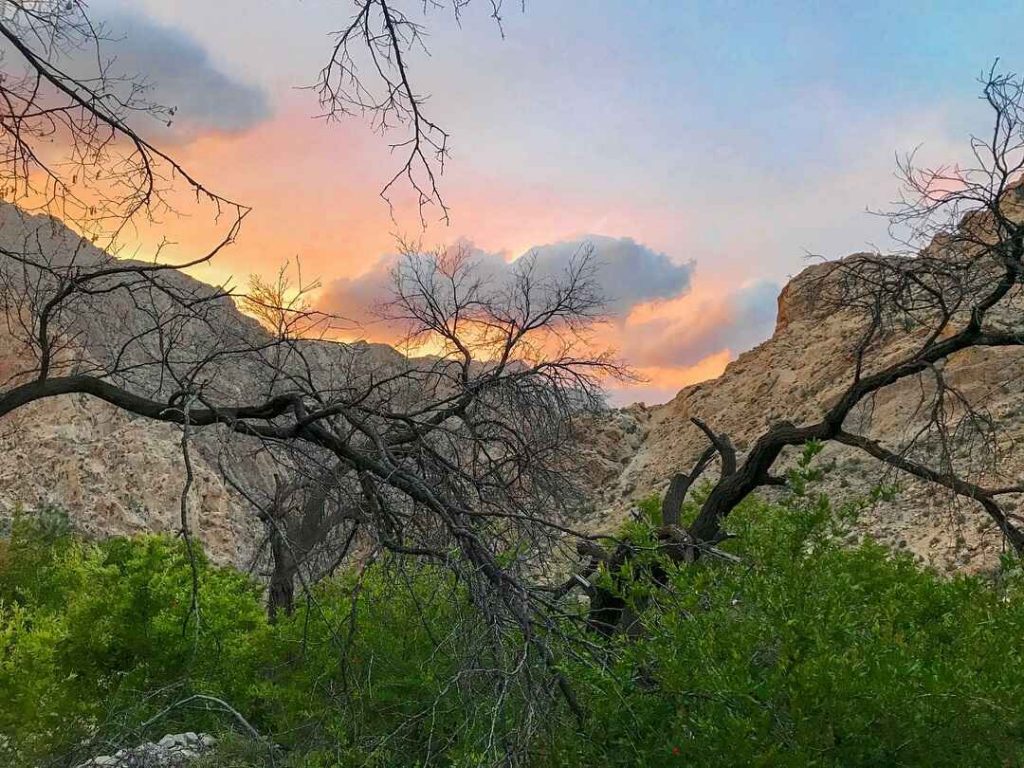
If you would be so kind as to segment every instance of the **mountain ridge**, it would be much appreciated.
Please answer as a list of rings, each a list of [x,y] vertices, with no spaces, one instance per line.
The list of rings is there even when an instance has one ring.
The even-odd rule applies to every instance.
[[[580,524],[593,532],[613,532],[639,500],[664,490],[671,475],[690,467],[707,442],[690,420],[697,416],[732,438],[741,453],[773,420],[805,421],[817,418],[842,385],[851,360],[849,344],[857,319],[851,311],[821,310],[817,304],[834,265],[866,257],[857,253],[842,260],[808,266],[780,291],[775,329],[770,339],[738,355],[718,378],[685,387],[668,404],[612,409],[588,422],[583,471],[593,488],[593,511]],[[10,515],[19,504],[36,507],[55,503],[68,509],[78,530],[94,536],[177,530],[182,478],[180,430],[172,425],[153,423],[79,394],[37,402],[0,420],[0,475],[9,479],[0,490],[0,514]],[[999,532],[969,503],[952,500],[934,486],[907,480],[894,501],[880,502],[864,511],[853,536],[871,535],[943,570],[979,570],[993,565],[1001,550]],[[216,561],[250,564],[259,548],[260,528],[248,505],[221,477],[216,437],[200,446],[192,495],[195,528]],[[1014,350],[973,350],[950,360],[949,373],[982,402],[1008,420],[1001,459],[991,469],[991,475],[1016,479],[1024,468],[1012,446],[1024,438],[1024,355]],[[886,474],[881,464],[844,446],[828,446],[822,460],[836,465],[821,487],[840,500],[865,496]],[[326,377],[351,376],[354,367],[399,364],[400,353],[384,345],[310,341],[302,342]],[[881,394],[855,416],[871,435],[895,435],[914,426],[914,381],[905,381]],[[0,238],[48,235],[47,248],[80,248],[89,259],[106,256],[50,217],[30,216],[0,208]],[[104,330],[114,317],[129,328],[131,310],[108,298],[78,319],[91,354],[101,355],[112,341]],[[216,319],[228,336],[266,333],[226,297]],[[223,368],[223,390],[240,398],[248,377],[261,374],[244,360]],[[0,377],[16,370],[24,354],[9,333],[0,332]],[[177,271],[168,278],[197,293],[216,289]],[[139,379],[155,393],[164,385]],[[269,468],[256,466],[239,471],[266,472]],[[1022,500],[1009,500],[1011,512]]]

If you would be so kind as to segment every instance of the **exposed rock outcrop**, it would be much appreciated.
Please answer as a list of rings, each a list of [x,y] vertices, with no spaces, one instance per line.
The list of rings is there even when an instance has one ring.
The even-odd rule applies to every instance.
[[[623,519],[631,503],[652,493],[663,491],[672,473],[689,468],[706,445],[706,438],[689,420],[695,415],[731,437],[741,452],[774,421],[787,420],[798,424],[816,421],[849,382],[858,315],[819,302],[828,265],[811,265],[786,286],[780,295],[777,325],[773,337],[734,360],[719,378],[684,388],[667,404],[646,409],[639,441],[634,433],[622,434],[620,442],[639,445],[618,476],[604,491],[602,510],[594,522],[600,529],[610,529]],[[890,472],[887,479],[899,479],[900,492],[893,502],[880,502],[862,515],[857,531],[911,552],[942,570],[973,570],[993,566],[1003,546],[999,532],[974,503],[950,498],[944,490],[908,477],[894,478]],[[1016,483],[1024,474],[1024,352],[1012,349],[975,349],[949,359],[944,375],[974,403],[982,405],[1000,424],[999,453],[994,466],[977,466],[982,475]],[[894,446],[921,423],[922,380],[910,378],[879,393],[867,408],[861,408],[853,417],[861,430]],[[867,455],[843,446],[827,446],[821,461],[836,461],[836,469],[828,475],[824,485],[838,500],[864,494],[886,474],[886,468]],[[1007,321],[1020,326],[1024,317],[1016,311]],[[1022,501],[1009,498],[1006,506],[1012,511]]]
[[[68,395],[37,401],[0,419],[0,518],[10,516],[19,505],[31,509],[53,504],[66,508],[76,529],[89,535],[125,535],[146,532],[173,532],[180,528],[179,511],[184,475],[180,428],[135,416],[87,395]],[[195,434],[193,456],[194,480],[189,498],[190,524],[215,562],[249,567],[260,539],[260,527],[250,505],[224,481],[219,464],[227,462],[237,480],[251,486],[272,476],[272,462],[236,439],[240,461],[224,454],[223,431],[205,428]],[[177,321],[169,327],[175,333],[175,353],[184,364],[209,357],[202,374],[210,381],[203,390],[228,403],[262,402],[275,385],[267,380],[275,371],[260,356],[270,337],[255,320],[243,314],[229,297],[224,296],[205,302],[202,322]],[[161,368],[152,318],[140,309],[130,291],[117,290],[84,297],[63,320],[72,342],[63,352],[86,366],[116,357],[131,390],[165,402],[174,388]],[[51,217],[27,214],[10,205],[0,204],[0,243],[16,252],[26,247],[49,263],[91,265],[110,258]],[[327,388],[399,363],[404,358],[389,346],[363,343],[340,344],[311,340],[297,342],[310,373]],[[37,364],[24,342],[24,329],[0,323],[0,381],[9,384]],[[215,289],[181,272],[166,271],[157,278],[179,296],[213,296]],[[21,278],[21,268],[0,253],[0,274],[8,285]],[[217,356],[226,347],[254,352]],[[154,302],[168,301],[162,291],[154,291]]]
[[[664,489],[673,473],[689,467],[705,446],[705,438],[689,420],[696,415],[730,436],[742,452],[771,422],[783,419],[797,423],[815,421],[848,381],[857,316],[820,302],[830,267],[821,263],[805,270],[781,291],[775,332],[769,340],[737,357],[718,379],[687,387],[666,405],[615,410],[593,422],[582,447],[582,472],[594,490],[595,516],[585,522],[592,530],[614,530],[636,500]],[[180,429],[134,417],[103,403],[80,396],[65,396],[35,403],[0,420],[0,515],[9,514],[18,503],[32,507],[54,502],[67,509],[78,529],[97,536],[177,529],[182,472]],[[865,513],[857,531],[906,549],[943,570],[985,568],[992,564],[1002,547],[997,530],[970,502],[952,500],[942,490],[905,478],[896,501],[879,504]],[[1000,459],[987,473],[1016,482],[1024,475],[1024,453],[1017,447],[1024,436],[1024,356],[1017,350],[992,350],[964,352],[949,361],[945,374],[974,402],[982,404],[1001,423]],[[219,444],[215,429],[198,441],[192,502],[194,525],[215,560],[246,565],[258,539],[256,522],[247,504],[224,483],[218,470]],[[917,424],[922,382],[910,379],[885,390],[856,415],[863,432],[895,442]],[[362,344],[350,345],[301,341],[315,374],[334,384],[363,371],[396,364],[404,358],[388,346]],[[87,355],[105,355],[120,333],[131,332],[135,309],[118,294],[108,294],[92,311],[81,312],[76,325]],[[0,206],[0,239],[23,238],[28,231],[53,254],[78,248],[80,259],[103,256],[53,219],[24,215],[9,206]],[[851,448],[829,447],[823,459],[837,462],[825,486],[840,499],[861,495],[882,478],[885,468]],[[258,361],[229,360],[217,370],[216,382],[227,394],[241,399],[262,374]],[[256,338],[264,331],[225,297],[216,309],[217,335]],[[24,367],[24,352],[0,328],[0,381]],[[198,295],[213,289],[179,272],[169,278]],[[256,462],[237,469],[257,479],[269,470]],[[1004,322],[1019,328],[1022,314],[1019,310]],[[141,380],[138,384],[160,392],[160,382]],[[217,343],[198,336],[190,344]]]

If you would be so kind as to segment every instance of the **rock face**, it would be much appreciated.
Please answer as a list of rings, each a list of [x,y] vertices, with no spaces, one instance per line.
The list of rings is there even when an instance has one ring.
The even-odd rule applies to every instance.
[[[68,396],[36,403],[0,421],[0,474],[5,480],[0,490],[0,514],[10,515],[19,505],[29,509],[53,504],[67,509],[77,530],[90,536],[125,535],[147,532],[171,532],[177,530],[183,472],[180,431],[169,425],[155,424],[84,396]],[[251,558],[256,537],[252,518],[205,458],[196,460],[194,491],[190,496],[192,524],[215,560],[240,564]]]
[[[637,446],[617,477],[603,490],[599,528],[610,529],[622,520],[632,502],[665,489],[673,472],[689,470],[707,441],[689,419],[697,417],[730,436],[741,452],[774,421],[787,420],[797,424],[815,422],[849,382],[857,324],[855,314],[816,306],[826,265],[815,265],[802,272],[780,293],[777,325],[771,339],[738,357],[718,379],[687,387],[666,405],[629,411],[638,417],[620,437],[620,442]],[[895,477],[871,457],[845,446],[827,446],[820,459],[825,463],[835,461],[835,469],[827,475],[823,487],[837,500],[861,496],[880,480],[898,480],[899,493],[892,502],[881,502],[864,512],[856,530],[906,550],[942,570],[975,570],[993,566],[1002,548],[1001,536],[978,506],[968,501],[949,498],[945,491],[907,476]],[[981,403],[1000,426],[1000,446],[994,466],[977,468],[991,481],[999,477],[1000,485],[1017,483],[1024,474],[1024,355],[1019,350],[970,350],[949,360],[944,375],[974,403]],[[911,378],[880,392],[871,405],[850,417],[856,429],[894,446],[922,422],[916,410],[922,400],[922,381]],[[1010,497],[1005,505],[1012,512],[1021,499]],[[1022,314],[1009,319],[1020,327]]]
[[[773,338],[738,357],[718,379],[685,388],[667,405],[618,409],[592,421],[584,446],[581,471],[594,489],[595,514],[585,525],[600,532],[615,529],[636,500],[663,491],[673,473],[689,468],[707,443],[689,418],[699,416],[743,450],[772,422],[784,419],[798,424],[816,420],[848,380],[858,319],[851,313],[817,306],[825,264],[807,268],[782,291]],[[78,529],[97,536],[176,530],[182,483],[181,433],[178,428],[146,421],[80,395],[43,400],[0,420],[0,517],[20,506],[33,507],[54,503],[66,508]],[[900,495],[891,503],[881,503],[863,514],[858,533],[875,536],[945,570],[986,568],[993,563],[1001,548],[1000,536],[971,502],[951,500],[943,490],[904,478]],[[1000,458],[988,474],[1018,483],[1024,469],[1024,453],[1016,448],[1024,437],[1024,356],[1016,350],[969,351],[949,361],[945,373],[973,402],[982,403],[1001,427]],[[198,445],[191,505],[193,523],[215,561],[247,565],[259,538],[254,516],[246,503],[225,484],[218,469],[218,444],[215,432]],[[894,445],[919,422],[915,410],[921,403],[921,381],[909,380],[879,393],[869,408],[855,414],[857,430]],[[347,345],[302,341],[319,375],[340,377],[402,359],[395,350],[379,345]],[[867,456],[842,447],[828,447],[822,460],[837,462],[824,487],[839,499],[858,497],[885,476],[884,468]],[[78,317],[80,337],[93,354],[103,354],[114,329],[132,329],[134,309],[114,295],[105,295],[101,303]],[[74,250],[78,238],[50,218],[26,216],[9,206],[0,206],[0,243],[32,232],[51,251]],[[225,298],[216,319],[225,336],[258,336],[262,329]],[[261,373],[241,360],[218,370],[217,381],[226,393],[240,395]],[[25,368],[24,352],[0,326],[0,381]],[[212,289],[179,273],[170,278],[197,294]],[[257,478],[269,471],[255,460],[237,470]],[[83,259],[103,255],[87,245]],[[1019,329],[1022,313],[1005,320]]]
[[[176,529],[182,484],[181,430],[138,418],[105,403],[83,396],[66,396],[39,401],[0,419],[0,517],[8,517],[19,507],[30,509],[52,504],[66,508],[76,529],[89,535],[122,535],[143,532],[169,532]],[[252,517],[226,487],[207,457],[197,457],[194,491],[190,499],[196,528],[215,560],[241,564],[251,556],[256,538]],[[45,256],[75,253],[81,262],[92,262],[106,256],[49,216],[30,216],[7,204],[0,206],[0,243],[13,250],[28,240]],[[131,307],[119,305],[118,296],[107,296],[104,311],[80,312],[82,343],[97,345],[131,330]],[[8,382],[11,377],[36,365],[29,351],[0,324],[0,381]],[[174,277],[183,284],[198,283],[182,274]]]
[[[0,521],[20,508],[31,509],[55,504],[67,510],[76,529],[90,536],[179,531],[184,471],[180,428],[137,417],[89,396],[69,395],[38,401],[0,418]],[[236,479],[250,486],[270,476],[270,462],[250,452],[233,464],[224,455],[222,434],[206,428],[195,435],[193,456],[194,480],[188,501],[190,524],[215,562],[249,567],[260,539],[260,527],[250,505],[223,480],[219,462],[227,460]],[[148,363],[151,318],[141,312],[127,291],[103,293],[76,306],[65,324],[73,331],[74,345],[66,353],[87,362],[119,355],[127,359],[131,390],[164,400],[171,393],[159,367]],[[29,242],[32,252],[58,263],[73,253],[76,264],[94,264],[110,258],[52,218],[26,214],[13,206],[0,203],[0,244],[14,252]],[[207,350],[238,340],[257,349],[268,335],[256,321],[240,312],[230,298],[217,298],[200,329],[176,328],[183,359],[200,359]],[[331,382],[350,379],[352,369],[373,371],[403,358],[386,345],[329,343],[311,340],[298,342],[316,374]],[[267,367],[255,356],[236,355],[217,361],[208,374],[214,383],[212,389],[226,402],[247,402],[252,391],[266,392]],[[7,324],[0,323],[0,381],[6,384],[37,365],[30,350]],[[209,295],[214,289],[178,271],[160,273],[179,295]],[[19,268],[0,253],[0,274],[6,286],[19,277]]]

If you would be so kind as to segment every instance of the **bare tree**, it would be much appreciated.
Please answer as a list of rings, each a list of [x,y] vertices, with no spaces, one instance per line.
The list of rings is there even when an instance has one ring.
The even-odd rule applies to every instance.
[[[21,247],[6,247],[0,267],[0,298],[25,362],[0,389],[0,418],[45,397],[85,394],[142,417],[183,427],[183,448],[216,456],[233,487],[249,500],[264,525],[272,555],[271,613],[291,611],[296,591],[331,571],[358,544],[365,559],[384,554],[438,564],[457,573],[496,649],[521,642],[522,654],[492,653],[500,680],[528,673],[527,657],[551,663],[548,641],[563,619],[536,564],[560,548],[588,497],[577,467],[574,427],[582,416],[602,407],[600,379],[624,373],[613,357],[593,353],[590,331],[602,312],[592,253],[583,248],[561,274],[541,273],[531,256],[516,262],[506,279],[484,279],[465,249],[407,254],[394,271],[394,299],[383,309],[392,323],[406,323],[410,340],[430,346],[431,356],[411,358],[363,344],[349,345],[288,333],[287,327],[313,328],[319,317],[272,289],[255,292],[274,332],[239,315],[226,291],[209,288],[165,267],[112,258],[46,218],[16,215],[23,232]],[[189,540],[188,473],[182,498],[181,533]],[[263,469],[245,474],[243,464]]]
[[[94,23],[83,0],[5,0],[0,6],[0,60],[4,69],[0,84],[0,180],[5,198],[27,208],[48,211],[111,245],[130,222],[172,211],[177,184],[202,201],[212,204],[217,214],[228,216],[225,240],[232,240],[248,209],[209,189],[170,155],[146,140],[143,125],[147,120],[170,121],[176,110],[152,101],[150,84],[140,77],[115,74],[104,47],[110,38],[105,25]]]
[[[333,571],[357,544],[366,559],[382,553],[452,569],[469,588],[477,618],[472,621],[491,649],[521,646],[520,653],[489,652],[498,686],[532,679],[533,658],[548,666],[550,632],[560,618],[533,565],[537,554],[557,547],[587,495],[576,481],[572,431],[576,418],[601,406],[599,379],[622,370],[612,358],[591,353],[589,332],[602,311],[592,254],[583,249],[562,274],[539,273],[532,257],[520,261],[503,282],[483,278],[464,249],[407,254],[394,273],[395,298],[383,309],[390,322],[406,324],[410,340],[431,347],[432,356],[414,360],[365,345],[340,344],[317,338],[332,322],[303,304],[310,285],[279,274],[276,282],[255,281],[245,296],[202,285],[167,265],[116,259],[51,219],[4,207],[1,212],[0,303],[19,362],[0,385],[0,418],[47,397],[74,394],[92,396],[138,416],[181,426],[184,467],[180,533],[191,546],[189,495],[192,478],[190,457],[203,452],[216,458],[231,486],[249,501],[264,527],[271,556],[269,600],[272,614],[291,611],[297,591]],[[201,622],[202,602],[195,584],[193,614]],[[234,300],[242,302],[260,323],[239,315]]]
[[[146,138],[152,121],[170,124],[176,116],[176,106],[158,103],[149,73],[120,73],[109,45],[115,38],[104,23],[93,18],[85,0],[4,0],[0,5],[0,137],[0,185],[5,199],[52,213],[111,245],[126,226],[137,218],[174,213],[176,201],[188,199],[184,192],[212,205],[218,217],[229,214],[226,231],[232,240],[249,208],[212,190],[172,156]],[[407,134],[389,144],[402,160],[397,171],[385,182],[380,194],[390,207],[394,187],[404,181],[414,193],[422,223],[427,205],[437,205],[445,222],[450,212],[438,185],[449,151],[449,133],[426,112],[427,95],[415,89],[410,60],[427,51],[425,24],[431,12],[450,11],[458,22],[474,0],[427,0],[410,13],[391,0],[355,0],[353,16],[333,37],[329,55],[314,84],[322,115],[331,120],[358,115],[384,136],[403,129]],[[503,0],[487,0],[487,9],[503,37]]]
[[[355,114],[367,117],[375,129],[384,136],[399,128],[407,133],[389,146],[401,156],[400,167],[381,189],[381,196],[390,206],[392,190],[403,179],[415,194],[422,219],[427,206],[436,205],[440,210],[442,220],[448,221],[449,211],[438,185],[449,151],[450,134],[426,113],[427,95],[415,89],[409,65],[410,56],[428,51],[424,23],[405,11],[393,0],[355,0],[356,10],[349,24],[334,34],[335,40],[327,62],[319,74],[315,89],[325,116],[334,119]],[[458,22],[469,5],[485,3],[472,0],[427,0],[419,4],[424,17],[431,11],[449,10]],[[488,11],[503,36],[502,16],[504,0],[487,0]],[[525,3],[520,0],[520,8],[525,10]]]
[[[692,469],[673,477],[663,503],[660,537],[671,559],[690,562],[705,554],[725,555],[716,546],[729,537],[725,524],[731,512],[757,488],[786,484],[785,478],[772,473],[785,449],[814,441],[832,441],[861,450],[896,470],[934,484],[979,506],[990,516],[1016,554],[1024,554],[1024,530],[999,499],[1024,492],[1024,482],[990,480],[1001,427],[996,418],[955,384],[945,367],[967,351],[1024,347],[1022,288],[1024,281],[1024,188],[1020,184],[1024,163],[1024,79],[992,70],[982,80],[982,96],[994,119],[989,135],[971,138],[972,165],[919,170],[910,156],[898,164],[906,191],[888,217],[894,234],[908,247],[902,252],[862,254],[829,264],[803,288],[821,313],[841,313],[855,320],[855,332],[846,339],[847,381],[817,420],[798,425],[784,420],[770,425],[741,457],[730,439],[699,418],[692,419],[709,444]],[[869,425],[873,399],[886,388],[913,381],[921,396],[908,425],[913,427],[906,440],[890,445],[857,430]],[[610,592],[593,589],[592,622],[605,632],[623,628],[629,619],[623,602]],[[719,473],[689,526],[681,527],[681,508],[686,495],[717,456]],[[610,553],[585,547],[589,565],[576,583],[588,586],[585,576],[603,562],[614,573],[632,556],[627,542]]]
[[[889,219],[906,232],[915,251],[885,255],[865,255],[836,263],[812,289],[835,308],[860,313],[861,327],[850,343],[849,383],[819,421],[803,425],[779,422],[756,440],[742,463],[724,437],[702,426],[722,460],[723,471],[688,532],[699,542],[717,543],[723,536],[722,523],[734,507],[754,489],[773,482],[770,471],[784,448],[814,440],[839,442],[858,447],[904,471],[981,502],[1017,551],[1021,551],[1024,537],[1000,509],[996,497],[1022,489],[1015,485],[987,488],[967,481],[955,458],[975,442],[990,445],[997,425],[944,376],[945,362],[968,349],[1021,346],[1024,342],[1020,306],[1024,229],[1019,181],[1024,162],[1024,95],[1021,78],[992,72],[983,80],[983,95],[994,117],[991,135],[971,140],[974,166],[918,170],[910,159],[900,164],[907,193]],[[918,378],[928,399],[921,410],[929,416],[925,426],[909,444],[889,448],[850,431],[847,419],[877,393],[908,378]],[[940,463],[931,469],[914,450],[920,446]]]
[[[173,157],[145,139],[145,120],[170,120],[175,110],[152,101],[145,80],[115,76],[103,49],[108,32],[91,20],[84,1],[9,1],[0,14],[3,66],[0,99],[5,197],[24,209],[0,208],[0,303],[17,362],[0,383],[0,418],[47,398],[76,394],[101,400],[134,415],[180,427],[184,466],[179,529],[191,549],[192,458],[202,452],[213,458],[263,523],[272,560],[270,606],[274,613],[291,611],[297,590],[332,570],[357,545],[368,560],[381,554],[448,567],[467,585],[483,645],[502,691],[517,680],[537,694],[528,700],[540,705],[549,689],[531,671],[537,662],[554,674],[548,642],[562,611],[542,586],[531,555],[558,547],[585,495],[575,482],[572,431],[577,417],[601,406],[599,380],[623,371],[612,358],[591,352],[588,330],[601,316],[592,255],[583,250],[562,275],[539,274],[532,259],[521,260],[507,281],[486,281],[463,252],[409,253],[394,274],[395,296],[385,313],[435,354],[414,360],[368,347],[332,343],[321,337],[334,320],[314,312],[302,301],[311,284],[255,281],[247,294],[197,283],[177,270],[206,264],[234,240],[249,209],[207,188]],[[423,37],[421,28],[388,2],[357,2],[356,15],[323,73],[321,97],[329,115],[368,114],[380,130],[408,125],[413,139],[394,145],[408,152],[406,164],[384,191],[405,177],[418,193],[420,208],[432,201],[446,210],[436,187],[448,136],[423,114],[424,99],[411,85],[405,54]],[[163,249],[147,263],[115,258],[114,247],[134,226],[173,216],[186,193],[212,206],[224,229],[212,248],[172,264]],[[355,64],[356,44],[384,84],[384,96],[375,101]],[[66,64],[85,50],[95,65],[86,74]],[[196,583],[190,617],[202,621],[201,585]],[[83,240],[51,218],[27,211],[51,213],[90,236]],[[255,320],[240,319],[235,304],[242,303]],[[451,6],[458,15],[468,4],[461,0]],[[554,688],[573,701],[566,685]]]

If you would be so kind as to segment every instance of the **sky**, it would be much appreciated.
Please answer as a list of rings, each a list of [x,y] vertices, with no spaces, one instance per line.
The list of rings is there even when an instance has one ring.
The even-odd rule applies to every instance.
[[[603,336],[646,380],[612,390],[613,402],[665,402],[682,386],[718,375],[730,359],[771,335],[780,286],[816,257],[833,258],[887,243],[885,221],[867,211],[883,209],[898,193],[894,156],[916,148],[925,165],[964,158],[968,134],[987,128],[976,79],[999,57],[1005,69],[1019,68],[1024,4],[975,2],[686,2],[682,0],[526,0],[525,10],[506,0],[503,38],[482,0],[470,5],[457,25],[449,10],[427,14],[428,50],[409,54],[415,89],[430,94],[430,113],[451,135],[451,157],[439,185],[452,214],[446,225],[429,213],[425,232],[413,212],[399,208],[393,217],[377,194],[397,168],[384,139],[357,118],[333,124],[320,120],[312,85],[330,50],[330,33],[347,25],[354,5],[336,0],[92,0],[92,14],[118,33],[107,49],[122,68],[147,74],[157,100],[178,107],[174,125],[147,127],[190,171],[219,192],[253,207],[239,238],[200,278],[243,282],[250,273],[273,274],[284,261],[300,257],[304,273],[320,277],[319,306],[349,317],[369,319],[365,308],[381,289],[400,234],[438,247],[462,241],[498,265],[533,250],[555,265],[585,242],[592,243],[615,317]],[[177,235],[180,249],[199,248],[207,233],[197,215]],[[388,330],[368,321],[358,333],[369,340],[388,340]],[[420,17],[421,0],[394,0]]]

